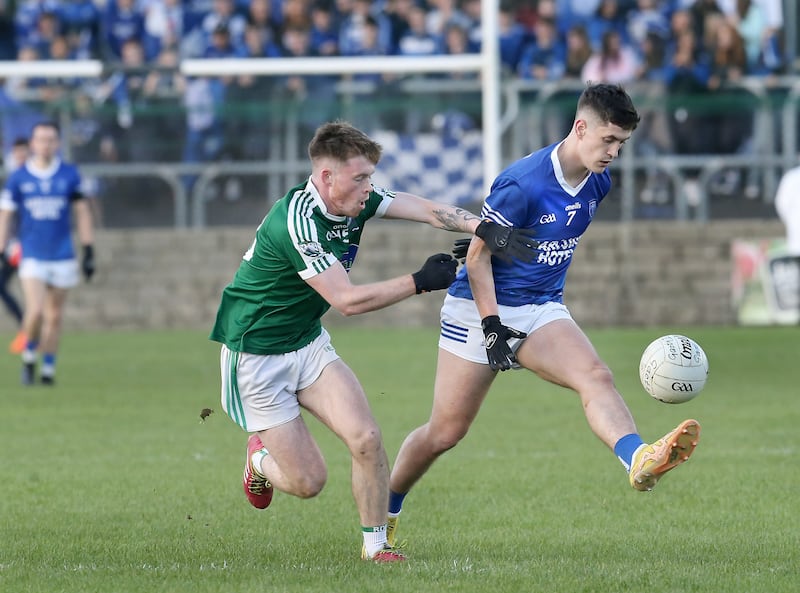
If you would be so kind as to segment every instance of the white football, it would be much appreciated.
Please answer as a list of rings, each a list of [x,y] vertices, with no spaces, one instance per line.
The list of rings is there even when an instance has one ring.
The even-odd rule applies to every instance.
[[[694,340],[682,335],[666,335],[658,338],[648,345],[641,358],[639,368],[640,380],[646,392],[659,401],[676,404],[688,401],[696,397],[705,386],[709,369],[708,360],[704,351]]]

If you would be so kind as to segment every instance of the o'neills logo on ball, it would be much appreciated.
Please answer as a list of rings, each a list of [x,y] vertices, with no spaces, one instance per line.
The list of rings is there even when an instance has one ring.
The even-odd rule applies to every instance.
[[[691,341],[687,338],[680,339],[681,349],[680,353],[682,357],[688,360],[692,360],[693,356],[691,355],[693,350]]]

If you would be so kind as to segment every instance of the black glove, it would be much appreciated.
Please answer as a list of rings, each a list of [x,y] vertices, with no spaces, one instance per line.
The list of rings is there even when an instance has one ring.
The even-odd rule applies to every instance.
[[[491,315],[482,319],[481,323],[485,338],[484,343],[490,368],[495,371],[498,370],[502,371],[509,370],[516,361],[516,357],[508,343],[508,338],[517,338],[522,339],[526,337],[526,333],[503,325],[498,315]]]
[[[454,242],[452,253],[455,258],[459,260],[465,259],[471,242],[471,238],[466,238],[464,239],[459,239]]]
[[[440,253],[429,257],[419,271],[412,274],[416,289],[417,294],[430,291],[444,289],[448,288],[455,278],[456,269],[458,264],[457,260],[448,254]]]
[[[81,264],[82,271],[86,281],[90,281],[95,271],[95,264],[93,246],[91,245],[83,245],[83,254]]]
[[[527,263],[532,261],[537,255],[538,241],[532,238],[535,233],[532,229],[519,229],[511,227],[506,227],[484,219],[475,230],[475,235],[484,240],[491,253],[508,264],[515,258]]]

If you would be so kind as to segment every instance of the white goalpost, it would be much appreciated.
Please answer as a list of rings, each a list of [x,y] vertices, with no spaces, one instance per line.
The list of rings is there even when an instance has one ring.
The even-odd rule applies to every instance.
[[[267,58],[215,59],[187,59],[180,62],[180,72],[186,76],[208,76],[253,75],[264,76],[329,74],[334,75],[369,73],[423,73],[476,72],[480,74],[482,121],[483,185],[486,194],[500,167],[500,136],[501,132],[499,43],[498,34],[498,0],[482,0],[482,48],[480,54],[444,55],[417,57],[393,56],[379,57]],[[103,62],[95,60],[78,61],[0,61],[0,78],[21,77],[100,78],[108,69]]]

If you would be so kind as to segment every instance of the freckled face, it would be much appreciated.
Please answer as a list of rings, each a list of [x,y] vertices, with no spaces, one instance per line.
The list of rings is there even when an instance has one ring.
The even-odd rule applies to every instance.
[[[620,153],[622,147],[632,134],[632,130],[626,130],[612,123],[605,123],[593,118],[588,118],[577,122],[579,143],[579,151],[582,164],[585,168],[594,173],[602,173]]]
[[[355,217],[364,209],[366,201],[372,188],[371,177],[375,170],[375,166],[366,158],[361,156],[351,158],[344,162],[336,163],[322,171],[322,181],[327,187],[327,205],[330,212],[337,215]]]

